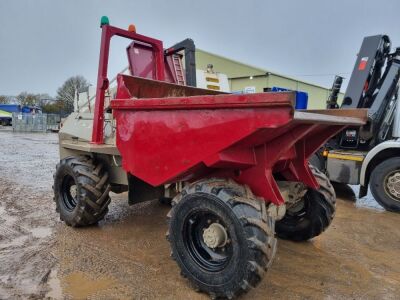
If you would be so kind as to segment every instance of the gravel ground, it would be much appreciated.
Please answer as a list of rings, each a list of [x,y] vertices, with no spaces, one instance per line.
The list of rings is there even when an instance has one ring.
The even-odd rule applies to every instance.
[[[169,257],[169,246],[164,237],[166,229],[165,216],[169,208],[154,201],[132,206],[127,206],[127,194],[111,195],[110,213],[98,226],[76,229],[65,226],[58,218],[52,198],[52,175],[58,159],[57,134],[14,134],[7,128],[0,128],[0,299],[195,299],[208,299],[205,295],[194,292],[180,275],[179,269]],[[305,243],[279,242],[277,255],[271,270],[258,287],[242,298],[249,299],[400,299],[400,238],[399,215],[383,211],[369,195],[364,199],[355,199],[350,188],[338,187],[338,197],[349,200],[354,198],[356,202],[339,200],[337,213],[333,224],[323,235]]]

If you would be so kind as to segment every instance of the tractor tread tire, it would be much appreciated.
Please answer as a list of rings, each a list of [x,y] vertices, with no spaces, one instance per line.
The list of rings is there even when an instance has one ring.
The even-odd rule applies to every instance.
[[[58,165],[57,163],[56,171],[54,175],[54,184],[53,188],[54,192],[54,200],[56,204],[56,210],[60,215],[60,219],[65,222],[68,226],[77,227],[81,227],[96,224],[103,219],[108,212],[108,206],[111,201],[109,194],[111,188],[108,180],[109,176],[102,163],[95,162],[90,156],[75,156],[62,159]],[[63,176],[68,175],[73,176],[77,189],[77,202],[75,207],[72,211],[68,211],[64,206],[61,194]]]
[[[286,214],[284,218],[276,223],[276,232],[279,238],[297,241],[305,241],[313,238],[319,235],[327,229],[331,223],[334,217],[336,208],[336,196],[335,191],[327,176],[315,167],[310,164],[310,168],[320,186],[318,191],[309,189],[305,196],[305,201],[308,201],[308,207],[305,215],[296,222],[290,221],[288,214]]]
[[[172,208],[167,216],[169,227],[166,237],[170,243],[172,251],[171,256],[178,264],[181,270],[181,275],[189,280],[191,286],[194,290],[208,293],[212,299],[221,298],[226,298],[231,299],[255,287],[261,280],[272,262],[276,252],[277,240],[275,237],[275,221],[268,215],[265,207],[265,203],[262,199],[255,197],[249,188],[238,184],[232,180],[221,179],[217,178],[211,178],[198,181],[186,186],[172,201]],[[237,284],[233,285],[228,284],[229,288],[217,286],[199,281],[188,269],[182,261],[178,254],[174,240],[170,232],[172,232],[171,223],[174,218],[180,203],[184,200],[186,196],[198,193],[215,196],[225,204],[229,209],[233,211],[247,235],[245,239],[247,246],[251,253],[244,268],[247,270],[242,278],[237,279]],[[240,276],[236,274],[233,276]]]

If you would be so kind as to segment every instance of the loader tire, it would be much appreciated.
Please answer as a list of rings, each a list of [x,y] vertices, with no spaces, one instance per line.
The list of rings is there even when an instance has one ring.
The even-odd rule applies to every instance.
[[[335,213],[336,205],[336,195],[333,187],[326,175],[314,167],[310,165],[310,167],[314,175],[320,186],[318,190],[309,189],[300,202],[292,208],[288,208],[286,214],[282,220],[276,222],[276,232],[278,237],[285,239],[296,241],[305,241],[310,239],[319,235],[328,228],[332,221]]]
[[[76,157],[69,157],[61,160],[56,169],[54,176],[54,200],[56,204],[56,210],[60,215],[60,219],[70,226],[77,227],[92,225],[103,219],[108,211],[108,206],[111,200],[109,196],[110,186],[108,179],[108,174],[102,164],[94,162],[93,159],[87,156],[78,156]]]
[[[322,154],[320,149],[317,152],[312,155],[309,159],[309,163],[314,167],[320,171],[324,173],[326,173],[326,170],[325,159]]]
[[[276,252],[277,241],[274,235],[274,220],[267,215],[264,201],[256,198],[248,188],[227,180],[214,178],[202,180],[186,186],[183,191],[172,200],[172,208],[168,215],[169,229],[167,233],[167,239],[170,243],[172,257],[180,267],[182,276],[188,279],[191,285],[195,290],[207,293],[213,298],[226,298],[231,299],[242,293],[246,292],[258,284],[271,264]],[[211,232],[219,231],[220,235],[212,235],[207,238],[203,235],[210,232],[210,228],[214,228]]]
[[[394,157],[389,159],[388,159],[379,164],[372,170],[370,182],[370,186],[371,192],[377,202],[387,210],[390,211],[400,213],[400,157]]]

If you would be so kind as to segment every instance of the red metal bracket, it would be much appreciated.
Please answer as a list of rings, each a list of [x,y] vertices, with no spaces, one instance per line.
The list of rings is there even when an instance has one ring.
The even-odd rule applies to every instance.
[[[318,188],[319,186],[311,172],[308,166],[307,158],[305,157],[304,138],[318,126],[313,124],[304,124],[292,129],[290,132],[277,138],[266,144],[256,150],[256,156],[257,166],[243,170],[238,179],[239,182],[251,183],[250,187],[257,196],[262,196],[266,201],[270,201],[278,205],[283,204],[284,200],[281,194],[272,172],[275,165],[279,160],[283,156],[290,151],[292,147],[295,147],[296,153],[296,157],[289,164],[289,169],[291,166],[293,175],[303,181],[312,188]]]

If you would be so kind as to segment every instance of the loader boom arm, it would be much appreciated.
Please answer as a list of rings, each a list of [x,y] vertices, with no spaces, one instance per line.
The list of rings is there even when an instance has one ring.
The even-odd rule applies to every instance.
[[[344,148],[354,148],[358,147],[358,142],[367,144],[371,147],[383,141],[388,137],[388,133],[393,121],[397,99],[398,85],[400,77],[400,49],[398,48],[391,54],[391,43],[389,37],[385,35],[377,35],[364,38],[362,45],[359,52],[344,98],[341,108],[368,108],[368,123],[358,131],[357,138],[354,140],[354,134],[344,132],[341,137],[340,146]]]

